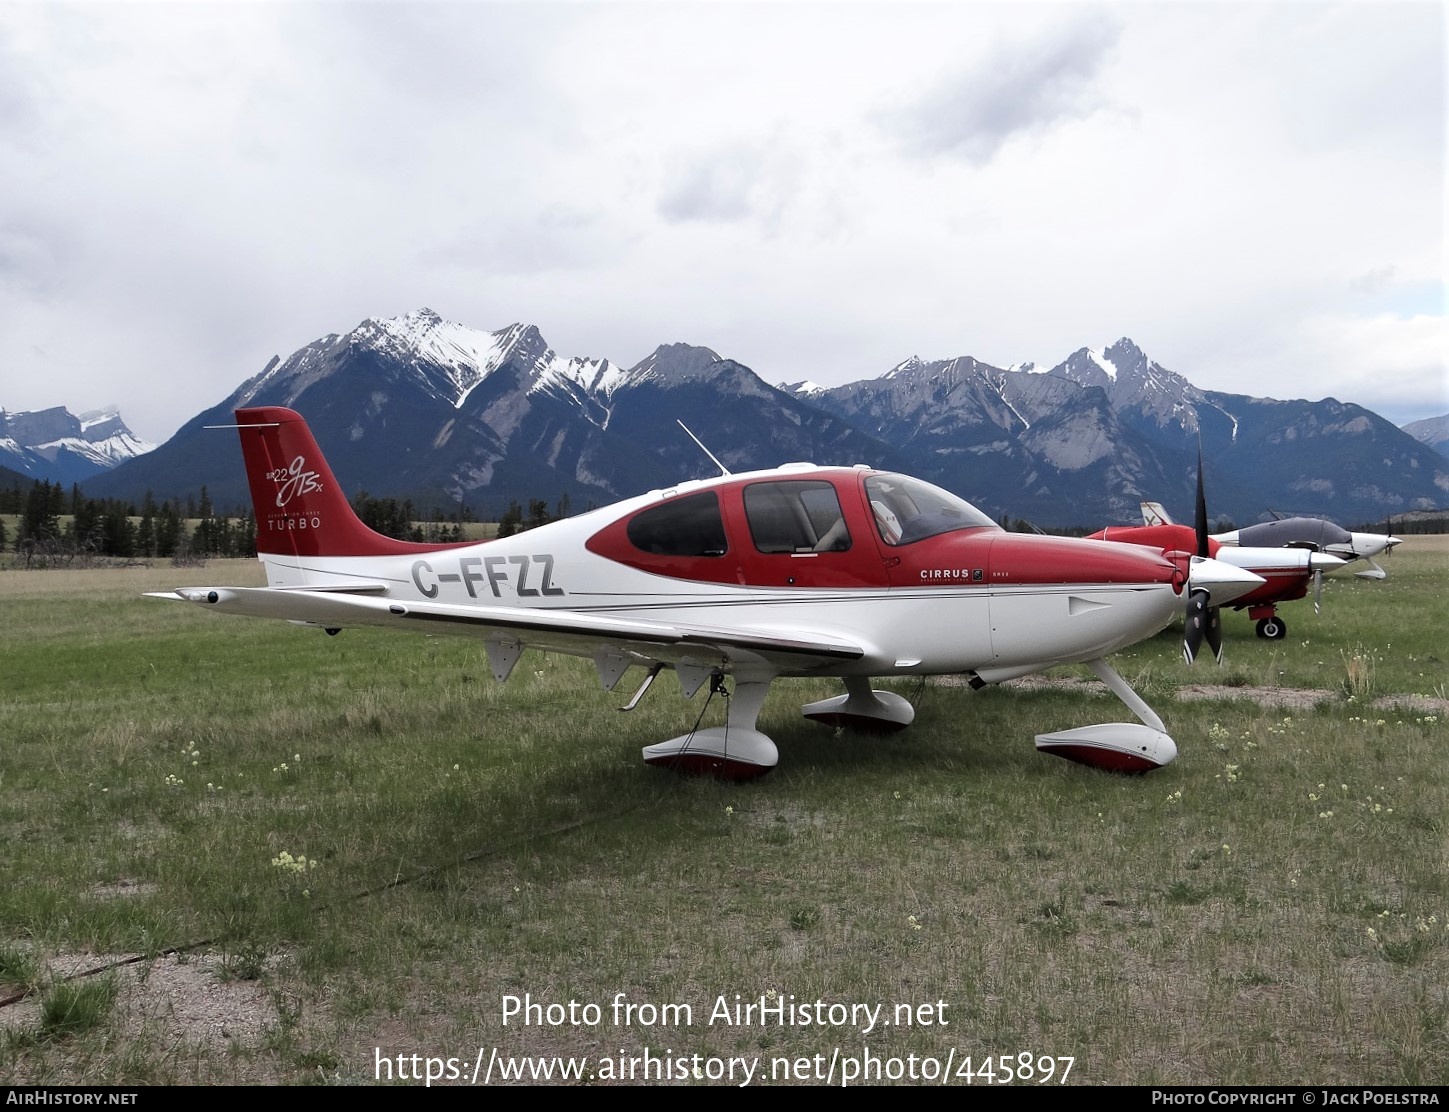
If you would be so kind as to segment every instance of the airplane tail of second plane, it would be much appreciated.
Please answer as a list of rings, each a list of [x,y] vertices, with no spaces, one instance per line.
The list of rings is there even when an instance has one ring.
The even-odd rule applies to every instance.
[[[256,520],[258,554],[297,556],[391,556],[456,547],[448,544],[420,544],[387,537],[372,530],[357,516],[301,414],[283,407],[238,408],[235,413]]]
[[[1170,524],[1174,524],[1173,520],[1158,502],[1142,501],[1140,505],[1144,526],[1152,526]]]

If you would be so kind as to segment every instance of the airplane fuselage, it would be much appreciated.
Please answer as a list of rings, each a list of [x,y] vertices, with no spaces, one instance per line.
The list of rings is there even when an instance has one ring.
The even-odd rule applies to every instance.
[[[1083,545],[1080,541],[1009,533],[985,521],[914,540],[890,544],[874,522],[864,483],[873,471],[793,465],[792,469],[686,483],[502,539],[461,546],[422,547],[388,556],[261,555],[272,587],[327,588],[350,584],[380,584],[382,597],[405,602],[550,610],[696,625],[773,631],[785,637],[802,626],[863,644],[865,656],[831,670],[836,674],[885,675],[984,671],[1092,660],[1161,630],[1181,611],[1182,567],[1137,545]],[[834,543],[823,549],[804,512],[799,513],[800,537],[785,535],[795,522],[776,523],[778,533],[762,540],[761,504],[799,505],[801,496],[828,501],[845,526]],[[704,534],[710,541],[659,542],[647,526],[651,512],[664,518],[683,499],[703,500],[717,516]]]

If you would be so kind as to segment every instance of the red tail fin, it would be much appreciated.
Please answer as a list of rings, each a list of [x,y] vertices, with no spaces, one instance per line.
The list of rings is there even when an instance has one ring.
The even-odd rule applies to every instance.
[[[349,556],[400,555],[458,546],[446,544],[420,544],[392,539],[371,530],[357,517],[300,413],[279,406],[235,410],[256,519],[258,553],[303,556]]]

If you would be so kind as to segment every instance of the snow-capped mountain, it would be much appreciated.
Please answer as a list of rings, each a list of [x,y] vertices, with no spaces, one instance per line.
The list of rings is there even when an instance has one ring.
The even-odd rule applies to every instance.
[[[27,477],[65,484],[81,483],[154,449],[155,445],[142,440],[128,429],[115,406],[74,416],[64,406],[45,410],[22,412],[0,411],[0,464]]]
[[[713,471],[713,466],[675,423],[683,420],[734,470],[755,465],[755,459],[812,458],[823,462],[894,457],[890,449],[837,420],[765,384],[746,368],[705,348],[668,343],[627,369],[606,359],[560,357],[534,326],[515,324],[494,333],[472,330],[424,309],[393,319],[364,321],[349,333],[326,335],[284,359],[276,358],[222,403],[193,419],[156,452],[96,486],[97,494],[135,497],[148,488],[162,499],[206,485],[218,505],[244,504],[248,497],[235,438],[203,426],[230,423],[233,408],[278,404],[302,411],[349,492],[412,498],[422,510],[466,503],[480,513],[497,514],[512,500],[568,498],[575,509]]]
[[[1143,499],[1190,518],[1200,437],[1212,513],[1248,523],[1282,506],[1353,523],[1449,502],[1449,464],[1367,409],[1335,401],[1281,401],[1202,391],[1124,338],[1097,352],[1084,347],[1050,369],[1027,363],[1001,369],[967,356],[930,362],[913,356],[874,378],[831,389],[804,382],[774,388],[745,366],[706,347],[666,343],[633,365],[558,355],[532,325],[516,324],[492,333],[471,329],[424,309],[323,337],[284,359],[276,358],[227,399],[189,422],[165,445],[93,481],[86,493],[138,498],[149,488],[157,498],[187,495],[205,484],[218,505],[243,505],[248,499],[236,437],[202,426],[230,424],[234,407],[283,404],[305,415],[347,492],[413,499],[420,512],[466,503],[478,515],[498,514],[511,501],[568,499],[574,510],[716,471],[678,424],[683,423],[730,471],[743,471],[795,460],[872,465],[909,471],[968,497],[989,514],[1026,517],[1042,526],[1090,526],[1136,520]]]
[[[1081,348],[1051,369],[1024,362],[1003,370],[969,358],[925,362],[914,356],[873,380],[795,394],[886,440],[912,447],[921,473],[989,508],[1004,502],[1009,512],[1045,525],[1136,520],[1140,500],[1153,500],[1191,512],[1199,438],[1203,448],[1212,512],[1246,522],[1267,518],[1274,507],[1309,507],[1322,516],[1351,521],[1375,520],[1388,514],[1440,506],[1449,500],[1449,470],[1386,421],[1361,407],[1331,399],[1283,401],[1200,390],[1182,375],[1164,368],[1125,336],[1103,350]],[[930,468],[955,456],[962,456],[960,465]]]
[[[908,453],[919,474],[950,487],[984,508],[1009,505],[1011,513],[1047,525],[1075,520],[1067,516],[1089,487],[1096,512],[1118,518],[1133,512],[1152,490],[1176,489],[1151,448],[1121,419],[1103,388],[1078,382],[1063,366],[1042,374],[1029,364],[1008,371],[968,357],[928,362],[913,356],[878,378],[809,394],[807,399]],[[1000,494],[1015,490],[1015,499],[1008,505]]]
[[[1181,434],[1197,434],[1204,426],[1222,423],[1206,393],[1193,386],[1187,379],[1152,360],[1129,338],[1123,337],[1101,352],[1088,348],[1080,349],[1046,374],[1064,377],[1083,386],[1102,388],[1113,410],[1125,416],[1135,428],[1147,435],[1176,437]]]

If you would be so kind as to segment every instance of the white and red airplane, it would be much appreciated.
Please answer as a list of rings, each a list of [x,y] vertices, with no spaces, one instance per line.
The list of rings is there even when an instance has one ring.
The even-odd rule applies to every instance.
[[[1390,552],[1403,541],[1394,535],[1351,531],[1325,519],[1296,516],[1275,515],[1273,520],[1213,535],[1223,545],[1267,548],[1290,547],[1322,552],[1337,557],[1345,564],[1364,559],[1369,569],[1353,572],[1356,578],[1383,580],[1388,574],[1373,558]],[[1158,502],[1141,502],[1144,525],[1171,524],[1172,520]]]
[[[803,715],[824,724],[876,732],[902,730],[915,717],[911,703],[896,693],[872,689],[872,677],[965,674],[975,688],[1067,663],[1085,662],[1142,721],[1082,727],[1036,737],[1038,749],[1101,768],[1139,773],[1168,763],[1178,751],[1161,720],[1105,661],[1108,654],[1158,633],[1186,606],[1226,603],[1261,584],[1260,577],[1214,560],[1123,544],[1007,533],[967,502],[921,480],[866,468],[788,464],[776,469],[685,482],[499,540],[445,544],[409,543],[375,534],[356,517],[302,417],[291,409],[265,407],[236,410],[268,587],[183,588],[159,595],[223,612],[283,619],[326,629],[366,626],[457,634],[481,640],[495,677],[502,682],[528,647],[592,658],[604,688],[612,690],[633,665],[648,669],[629,710],[663,668],[673,668],[685,697],[733,678],[725,725],[701,729],[644,748],[646,762],[733,778],[758,776],[777,764],[776,745],[756,724],[767,690],[777,677],[834,676],[844,681],[845,694],[804,706]]]
[[[1304,598],[1313,584],[1315,614],[1320,607],[1323,574],[1344,566],[1346,561],[1332,552],[1308,545],[1275,545],[1254,542],[1251,529],[1206,536],[1206,554],[1264,577],[1264,584],[1232,602],[1232,609],[1246,609],[1258,636],[1272,641],[1286,638],[1287,624],[1277,612],[1278,604]],[[1143,526],[1110,527],[1091,535],[1095,538],[1142,544],[1156,547],[1175,544],[1197,546],[1195,528],[1174,523],[1157,502],[1142,502]],[[1267,540],[1268,534],[1258,533],[1256,537]],[[1399,538],[1383,538],[1397,544]]]
[[[1215,560],[1231,564],[1260,577],[1260,586],[1239,596],[1231,605],[1234,609],[1247,609],[1259,637],[1274,641],[1286,637],[1287,623],[1276,611],[1280,603],[1305,598],[1311,583],[1316,585],[1314,602],[1315,612],[1319,609],[1322,572],[1342,566],[1343,561],[1327,554],[1294,548],[1251,548],[1227,545],[1209,537],[1207,553]],[[1174,524],[1150,526],[1112,526],[1090,535],[1089,540],[1139,544],[1158,551],[1179,548],[1191,551],[1196,547],[1193,526]],[[1214,626],[1213,647],[1222,653]]]

